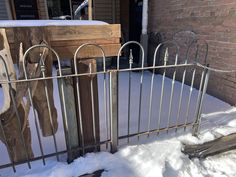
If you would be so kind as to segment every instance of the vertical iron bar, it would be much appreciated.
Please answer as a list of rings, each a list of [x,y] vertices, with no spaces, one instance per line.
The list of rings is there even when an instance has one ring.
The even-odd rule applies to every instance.
[[[162,75],[162,80],[161,95],[159,107],[158,122],[158,130],[160,130],[161,118],[162,108],[163,100],[164,90],[165,78],[166,72],[166,68],[164,68],[163,77]],[[165,67],[168,61],[169,54],[168,53],[168,48],[166,48],[164,59],[164,65]],[[159,133],[160,132],[156,133],[159,134]]]
[[[82,120],[81,104],[80,95],[79,84],[79,80],[77,76],[76,78],[76,85],[77,97],[79,109],[78,108],[79,112],[80,130],[81,135],[82,147],[83,154],[85,153],[84,138]],[[100,46],[96,44],[84,43],[86,44],[82,44],[80,47],[79,46],[75,52],[73,61],[74,63],[75,74],[78,74],[77,64],[76,59],[77,61],[77,55],[80,51],[83,48],[87,46],[93,46],[97,48],[101,51],[103,59],[103,64],[104,70],[105,72],[105,55],[104,51],[101,46]],[[94,109],[94,102],[93,93],[93,89],[91,89],[91,98],[93,102],[92,101],[93,118],[93,122],[95,120]],[[91,80],[90,86],[93,88],[93,84]],[[95,143],[96,141],[96,133],[94,130],[95,136]],[[90,70],[91,70],[91,66],[90,65]],[[95,129],[94,126],[93,129]],[[90,72],[91,75],[91,71]],[[95,148],[97,148],[96,146]],[[95,127],[95,124],[94,125]]]
[[[17,107],[17,106],[16,102],[14,98],[13,89],[11,84],[10,77],[6,63],[2,56],[0,56],[0,58],[2,61],[3,62],[6,74],[9,88],[10,94],[10,96],[12,100],[14,109],[16,114],[18,124],[17,128],[18,126],[18,130],[20,133],[20,138],[22,143],[24,147],[25,153],[27,159],[27,163],[30,170],[31,169],[31,165],[29,160],[29,156],[27,150],[25,140],[23,136],[23,133],[21,131],[22,127],[19,114]]]
[[[84,137],[83,130],[82,113],[81,108],[82,110],[81,105],[80,94],[79,83],[79,79],[80,78],[76,77],[76,88],[77,96],[78,106],[79,118],[80,124],[79,122],[80,126],[81,141],[82,147],[82,152],[84,156],[85,153],[85,146]],[[77,70],[75,72],[77,75]]]
[[[155,73],[155,69],[153,69],[152,74],[151,81],[151,85],[149,99],[149,105],[148,120],[148,132],[151,132],[150,131],[151,118],[152,114],[152,106],[153,92],[153,85]],[[147,137],[148,135],[148,138],[150,134],[148,133]]]
[[[50,102],[48,92],[48,87],[47,82],[48,81],[44,80],[44,87],[47,103],[49,116],[51,129],[52,130],[53,138],[54,145],[56,153],[58,153],[57,142],[55,134],[55,128],[53,124],[52,118],[52,114]],[[40,63],[41,71],[44,79],[46,77],[45,72],[45,64],[43,60],[40,60]],[[56,155],[57,161],[59,161],[59,157],[58,154]]]
[[[175,132],[177,132],[179,122],[180,114],[181,109],[182,105],[183,92],[185,80],[186,74],[186,68],[184,68],[183,77],[182,78],[181,89],[179,99],[178,105],[178,109],[176,121],[176,127]],[[187,61],[185,61],[185,64],[187,64]]]
[[[42,156],[42,160],[44,165],[46,164],[44,154],[42,143],[39,130],[38,121],[35,110],[34,105],[32,99],[32,95],[30,87],[30,85],[28,85],[28,89],[27,89],[29,97],[30,103],[32,107],[34,117],[36,130],[37,134],[37,136],[39,143],[40,151]]]
[[[170,126],[170,120],[172,108],[173,100],[174,90],[175,82],[176,72],[176,68],[174,68],[174,71],[172,80],[171,93],[169,105],[168,117],[167,126],[167,132],[168,134],[168,130]],[[178,59],[178,54],[176,54],[175,63],[175,65],[177,65]]]
[[[128,127],[127,132],[128,130],[127,135],[128,135],[127,142],[129,143],[130,126],[130,121],[131,113],[130,109],[131,95],[131,71],[129,71],[129,78],[128,93]],[[129,64],[129,69],[132,69],[133,57],[132,53],[132,49],[130,49]]]
[[[34,105],[32,99],[32,93],[30,87],[30,85],[28,85],[28,90],[27,88],[28,93],[31,106],[32,106],[34,118],[35,119],[35,123],[37,134],[38,139],[40,147],[41,154],[42,156],[43,163],[45,166],[45,158],[44,154],[41,140],[39,132],[38,123],[36,116]],[[25,63],[26,57],[31,50],[35,48],[41,47],[46,48],[52,51],[55,55],[58,61],[59,67],[60,69],[60,62],[58,54],[50,47],[46,45],[42,44],[38,44],[40,45],[35,45],[26,50],[26,51],[23,56],[23,68],[25,79],[28,80],[28,78],[25,66],[26,66]],[[42,56],[41,54],[40,61],[42,60]]]
[[[117,151],[118,145],[118,74],[117,76],[118,72],[113,70],[109,72],[110,78],[109,78],[110,102],[110,110],[111,128],[111,152],[114,153]]]
[[[96,136],[96,127],[95,123],[96,125],[95,119],[94,100],[93,85],[93,78],[91,78],[90,81],[91,96],[92,111],[92,115],[93,129],[94,142],[95,144],[95,146],[97,142],[96,139],[97,139]],[[91,63],[89,63],[89,66],[90,76],[92,72]],[[95,147],[95,151],[97,151],[97,147],[96,145]]]
[[[21,132],[20,134],[21,140],[23,144],[25,151],[26,156],[29,169],[31,169],[31,166],[29,156],[27,150],[25,141],[23,135],[22,131],[21,133],[22,125],[20,120],[20,116],[18,111],[16,102],[15,101],[13,91],[12,91],[13,89],[10,83],[10,82],[9,80],[10,95],[13,103],[14,109],[15,110],[18,123],[19,127],[18,125],[19,132]]]
[[[202,109],[203,104],[204,96],[206,92],[208,84],[210,72],[207,68],[205,71],[204,81],[203,88],[201,94],[200,100],[198,106],[196,114],[196,119],[193,126],[193,133],[192,131],[193,136],[197,136],[197,134],[198,134],[201,121],[201,117]]]
[[[105,113],[104,117],[105,115],[106,127],[106,132],[107,130],[106,135],[107,133],[106,137],[107,135],[107,141],[109,138],[109,123],[107,113],[107,91],[106,93],[107,86],[106,81],[107,83],[106,78],[106,73],[105,73],[104,73],[103,77],[104,75],[103,80],[104,91],[103,95],[104,93],[104,115]],[[106,142],[106,149],[108,149],[108,145]],[[103,71],[105,72],[105,70]]]
[[[189,116],[189,112],[190,106],[192,95],[194,82],[195,80],[196,69],[195,67],[192,75],[191,84],[190,88],[189,93],[187,104],[187,108],[185,116],[184,131],[186,131],[186,126],[188,122]]]
[[[141,73],[140,82],[140,87],[139,102],[139,106],[138,121],[138,133],[140,132],[141,126],[141,117],[142,103],[142,97],[143,83],[143,72],[144,72],[142,69]],[[138,134],[138,140],[138,142],[140,137]],[[143,68],[143,66],[141,67]]]
[[[204,69],[201,76],[200,84],[198,94],[196,105],[195,110],[195,117],[196,119],[199,110],[200,104],[201,99],[204,85],[203,81],[205,80],[206,73],[206,69]]]
[[[122,45],[118,52],[117,57],[117,70],[119,70],[120,65],[119,67],[120,56],[123,49],[125,47],[128,45],[133,44],[135,44],[139,46],[141,50],[142,67],[143,68],[144,66],[144,49],[141,44],[136,41],[129,41]],[[142,85],[143,81],[143,69],[142,72],[140,80],[140,93],[139,108],[138,123],[138,133],[140,130],[140,125],[141,117],[141,113],[142,97],[142,89],[143,83]],[[130,67],[131,70],[132,66],[132,64]],[[128,137],[128,142],[129,140],[129,135]],[[119,83],[119,78],[118,80]],[[138,138],[139,140],[139,135]],[[117,76],[119,77],[119,75]],[[132,62],[133,64],[133,61]],[[128,126],[129,128],[129,125]]]
[[[68,121],[67,111],[66,107],[65,94],[63,82],[62,80],[60,83],[61,92],[62,102],[63,111],[61,112],[64,114],[63,117],[65,128],[65,134],[68,150],[69,158],[68,156],[68,161],[71,162],[73,160],[71,148],[71,142],[69,134]],[[59,82],[58,83],[59,85]]]
[[[27,82],[28,78],[25,66],[26,61],[26,57],[32,49],[41,47],[49,49],[56,57],[58,63],[60,75],[61,77],[61,69],[60,60],[58,55],[56,51],[47,45],[41,44],[37,44],[39,45],[35,45],[26,50],[26,51],[23,56],[23,68],[25,79]],[[38,123],[36,116],[36,115],[33,102],[32,99],[32,93],[29,85],[28,87],[28,92],[31,105],[33,109],[33,111],[35,122],[37,134],[39,142],[41,154],[42,156],[43,163],[45,166],[45,157],[43,151],[41,140],[39,132]],[[41,69],[45,70],[44,62],[41,56],[40,59],[40,63],[43,62],[43,68]],[[48,94],[46,91],[46,95],[47,103],[49,103],[48,100]],[[59,160],[58,155],[57,156],[57,160]],[[45,73],[43,72],[44,77],[45,77]],[[55,143],[55,138],[54,140],[54,145]],[[45,88],[47,88],[46,86],[45,84]],[[52,116],[51,115],[49,112],[50,116]],[[48,108],[50,109],[50,107]],[[50,112],[50,110],[48,111]]]

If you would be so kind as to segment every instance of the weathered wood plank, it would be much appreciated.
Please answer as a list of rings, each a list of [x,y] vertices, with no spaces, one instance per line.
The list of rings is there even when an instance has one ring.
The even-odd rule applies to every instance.
[[[99,25],[79,26],[66,26],[68,27],[60,26],[54,26],[46,27],[49,35],[50,37],[50,41],[54,41],[71,40],[87,40],[91,39],[116,38],[120,38],[121,36],[120,24],[115,24],[113,25]]]
[[[96,143],[100,142],[99,127],[99,112],[98,93],[97,76],[95,75],[86,75],[88,76],[83,76],[79,77],[79,85],[80,93],[82,116],[82,122],[84,138],[84,144],[85,146],[90,145],[95,145],[93,127],[92,103],[91,91],[93,92],[94,104],[95,125],[96,139]],[[80,74],[89,72],[89,66],[91,63],[91,68],[92,72],[96,72],[96,60],[94,59],[88,59],[86,60],[79,60],[78,65],[78,70]],[[91,149],[86,149],[86,152],[90,152],[95,150],[95,148],[89,148]],[[77,110],[77,115],[79,121],[79,119],[78,106],[76,106]],[[93,87],[91,90],[91,80],[93,83]],[[78,121],[78,127],[80,127],[81,122]],[[81,134],[80,137],[80,143],[82,143],[81,140]],[[76,102],[78,103],[78,101],[76,98]],[[99,150],[99,148],[96,149]],[[76,97],[77,99],[77,94]]]
[[[106,38],[104,39],[93,39],[83,40],[85,39],[81,40],[74,40],[52,41],[51,43],[52,47],[56,47],[61,46],[65,47],[70,46],[79,46],[85,43],[90,43],[102,45],[103,44],[119,44],[120,42],[120,38]]]
[[[195,158],[193,157],[200,158],[206,158],[204,157],[215,155],[224,152],[234,149],[236,149],[236,133],[235,133],[228,135],[202,144],[192,145],[185,145],[184,150],[183,148],[183,153],[187,154],[191,158]]]
[[[28,125],[27,112],[26,114],[24,106],[21,100],[18,101],[15,97],[18,93],[18,85],[12,83],[12,91],[8,84],[2,84],[4,97],[4,104],[2,109],[0,113],[0,119],[6,139],[4,138],[3,134],[0,130],[0,140],[9,146],[9,154],[12,161],[18,161],[25,160],[29,157],[30,159],[33,155],[31,147],[31,140],[30,131]],[[16,80],[16,75],[7,39],[5,29],[0,29],[0,54],[3,58],[6,63],[9,75],[12,80]],[[0,62],[0,80],[7,80],[5,69],[2,62]],[[14,107],[13,100],[16,100],[16,107]],[[16,95],[12,94],[11,96],[11,91],[17,94]],[[16,114],[16,109],[17,109],[19,117]]]
[[[38,36],[47,36],[47,41],[59,54],[60,58],[73,58],[74,53],[77,47],[78,47],[82,44],[87,43],[93,43],[103,45],[106,56],[116,56],[118,51],[120,47],[120,42],[121,32],[119,23],[112,25],[100,25],[78,26],[59,26],[37,27],[30,27],[5,28],[7,33],[7,37],[10,45],[12,56],[14,63],[17,63],[18,59],[17,57],[18,53],[19,43],[15,40],[19,38],[19,36],[25,40],[33,37],[31,31],[40,31],[34,38]],[[88,48],[88,50],[81,53],[81,57],[85,57],[85,58],[89,57],[93,58],[96,57],[101,57],[101,53],[97,51],[97,53],[92,50]],[[28,45],[24,46],[25,49],[29,48],[33,43],[36,44],[36,39],[35,42],[32,42]],[[89,54],[90,53],[93,55],[89,56]]]
[[[54,104],[53,91],[53,85],[52,80],[48,80],[48,81],[35,81],[30,83],[33,84],[37,82],[37,84],[34,96],[33,95],[33,100],[34,106],[38,114],[39,121],[43,136],[49,136],[53,135],[56,131],[58,127],[57,116],[57,111]],[[14,34],[18,34],[14,36],[14,42],[15,48],[19,48],[20,47],[20,43],[24,43],[23,44],[24,49],[27,49],[33,45],[42,43],[44,40],[45,42],[49,41],[48,33],[45,32],[45,28],[38,27],[30,28],[23,28],[17,27],[12,29],[14,30]],[[28,61],[30,61],[30,63],[28,63],[27,68],[31,72],[35,72],[35,63],[37,64],[39,60],[39,53],[42,53],[43,49],[44,48],[37,48],[30,52],[28,56]],[[45,60],[46,71],[45,72],[46,77],[48,77],[52,75],[52,67],[53,61],[51,57],[51,55],[46,55]],[[45,89],[44,87],[47,83],[50,106],[52,121],[53,128],[51,127],[50,120],[49,107],[48,109],[46,94]],[[15,58],[19,58],[18,53],[15,53]]]
[[[60,95],[62,112],[64,125],[64,130],[65,130],[67,146],[68,152],[68,162],[72,162],[73,160],[79,156],[79,152],[75,151],[71,152],[70,149],[75,149],[79,147],[78,127],[76,126],[78,125],[76,113],[75,98],[74,87],[73,82],[73,78],[60,78],[62,79],[58,79],[58,87]],[[62,72],[63,75],[67,75],[72,74],[71,68],[64,68],[63,67]],[[62,88],[63,86],[63,90],[62,92]],[[62,99],[64,98],[65,100]]]
[[[54,47],[55,50],[59,55],[61,59],[66,59],[71,58],[73,57],[76,50],[79,46],[71,46],[67,47]],[[88,46],[84,48],[83,48],[79,54],[78,57],[81,58],[92,58],[101,57],[101,51],[96,48],[92,46]],[[119,44],[104,44],[106,45],[101,45],[105,53],[106,57],[112,56],[116,56],[121,45]]]

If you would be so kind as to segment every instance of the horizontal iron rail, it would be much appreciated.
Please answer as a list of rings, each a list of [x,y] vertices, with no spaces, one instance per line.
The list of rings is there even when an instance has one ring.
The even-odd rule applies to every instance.
[[[124,135],[119,137],[119,140],[128,138],[133,137],[152,134],[155,133],[157,133],[170,130],[172,129],[176,129],[176,126],[177,125],[173,125],[173,126],[163,128],[150,130],[151,131],[145,131],[137,133],[130,134],[128,135]],[[181,124],[177,126],[177,128],[183,128],[193,126],[193,123],[188,123],[186,124]]]
[[[72,148],[70,151],[82,151],[83,149],[87,149],[91,148],[98,147],[105,144],[110,144],[111,142],[111,140],[107,140],[96,144],[90,145],[83,147]],[[64,151],[60,151],[53,153],[52,153],[45,155],[44,156],[45,160],[47,158],[53,157],[57,157],[56,156],[68,153],[68,150],[62,150]],[[12,163],[8,163],[8,164],[1,165],[0,168],[1,169],[12,167]],[[42,160],[43,156],[39,156],[37,157],[31,158],[30,161],[31,162],[39,160]],[[14,163],[15,167],[17,165],[25,164],[27,161],[27,160],[23,160],[25,161],[15,162]]]
[[[16,80],[10,80],[10,82],[9,82],[5,80],[0,80],[0,84],[15,83],[29,82],[34,81],[40,81],[45,80],[56,79],[72,77],[77,77],[91,75],[95,75],[100,74],[109,73],[109,71],[102,71],[98,72],[85,73],[79,74],[73,74],[61,76],[56,76],[41,78],[24,79]],[[192,66],[196,66],[196,64],[181,64],[177,65],[169,65],[165,66],[145,67],[141,68],[123,69],[118,70],[116,71],[123,72],[130,71],[134,71],[154,69],[172,68],[183,67],[187,67],[187,66],[191,67]]]

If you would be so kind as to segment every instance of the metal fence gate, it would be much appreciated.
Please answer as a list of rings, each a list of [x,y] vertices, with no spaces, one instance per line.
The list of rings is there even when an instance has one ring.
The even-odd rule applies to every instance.
[[[204,95],[206,91],[209,78],[209,69],[199,64],[196,55],[192,62],[189,62],[189,58],[193,56],[191,52],[191,45],[189,47],[184,62],[179,62],[179,48],[174,41],[167,41],[157,46],[154,53],[152,66],[144,66],[144,48],[137,42],[131,41],[124,44],[120,49],[117,55],[117,66],[113,69],[107,69],[105,54],[101,47],[95,44],[85,44],[79,47],[74,54],[73,65],[70,69],[75,72],[65,73],[61,65],[61,61],[57,53],[50,47],[46,45],[37,45],[33,46],[26,51],[23,57],[23,65],[24,79],[16,80],[10,79],[7,66],[2,56],[0,56],[0,63],[4,69],[6,79],[0,81],[1,86],[9,89],[9,93],[13,106],[13,111],[16,115],[18,129],[21,133],[23,127],[16,101],[15,84],[27,83],[27,90],[26,99],[31,106],[28,119],[31,131],[33,151],[37,151],[32,157],[28,154],[23,133],[20,140],[25,148],[26,159],[16,162],[12,154],[12,148],[7,139],[6,130],[7,125],[6,120],[1,119],[0,124],[1,140],[5,143],[0,148],[4,148],[5,156],[9,158],[9,162],[1,164],[0,168],[12,167],[16,172],[16,165],[26,163],[30,169],[32,161],[41,160],[43,164],[46,164],[46,159],[50,157],[55,157],[60,160],[60,154],[66,154],[71,161],[76,156],[82,155],[88,151],[97,151],[104,150],[112,152],[116,152],[119,146],[124,144],[128,144],[132,141],[139,141],[141,137],[147,137],[165,132],[184,130],[189,127],[193,129],[193,135],[197,134],[201,119],[201,114]],[[38,81],[44,82],[44,89],[45,91],[49,115],[51,115],[50,103],[47,80],[52,80],[58,87],[54,86],[54,91],[57,90],[58,94],[53,96],[58,98],[58,114],[62,121],[63,130],[45,139],[40,132],[38,116],[35,110],[34,103],[32,99],[34,93],[33,82]],[[96,123],[95,106],[94,80],[90,80],[89,88],[90,87],[92,122],[91,130],[93,133],[93,142],[89,144],[85,144],[86,131],[83,127],[81,110],[84,103],[81,100],[81,93],[79,83],[79,79],[86,76],[94,76],[98,77],[98,84],[99,112],[100,122]],[[56,58],[58,69],[52,77],[46,77],[45,72],[45,62],[43,57],[39,57],[38,67],[41,74],[38,78],[28,76],[27,69],[27,56],[35,48],[48,49]],[[89,71],[82,73],[78,71],[77,64],[80,51],[89,45],[98,48],[102,53],[102,69],[94,72],[89,64]],[[139,46],[141,55],[141,66],[134,66],[133,61],[132,50],[128,58],[129,66],[125,68],[121,68],[120,61],[122,50],[130,44]],[[74,91],[75,98],[69,98],[70,102],[68,102],[68,97],[70,89]],[[71,117],[74,108],[78,110],[78,117]],[[73,82],[73,87],[69,88],[65,85],[65,82]],[[51,116],[50,121],[52,132],[55,132],[53,125]],[[187,90],[184,86],[187,81],[187,76],[189,80]],[[197,90],[197,96],[192,95],[195,87]],[[99,139],[97,133],[96,126],[99,126]],[[71,130],[74,125],[74,121],[78,121],[78,124]],[[177,86],[178,84],[178,92],[175,91]],[[196,40],[192,44],[197,44]],[[192,111],[194,115],[190,115]],[[76,132],[77,135],[72,134]],[[182,102],[186,99],[185,103]]]

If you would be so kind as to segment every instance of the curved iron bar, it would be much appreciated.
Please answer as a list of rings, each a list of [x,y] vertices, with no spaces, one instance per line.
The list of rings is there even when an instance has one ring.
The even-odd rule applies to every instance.
[[[62,76],[61,67],[59,56],[56,51],[49,46],[44,44],[37,44],[27,49],[23,56],[23,70],[25,78],[25,80],[29,80],[28,79],[26,68],[26,58],[30,52],[32,50],[36,48],[46,48],[50,50],[56,56],[58,64],[59,70],[59,75]],[[38,123],[36,116],[35,108],[33,102],[32,91],[29,84],[28,88],[28,92],[31,106],[32,106],[36,129],[41,153],[44,166],[45,164],[45,159],[44,155],[43,148],[39,132]],[[49,99],[48,92],[47,83],[48,82],[44,81],[45,85],[45,91],[48,107],[49,110],[50,124],[52,131],[53,135],[54,145],[56,153],[58,153],[57,143],[55,135],[55,129],[52,122],[52,117]],[[40,62],[39,60],[42,69],[43,77],[44,79],[45,77],[45,66],[44,62],[40,56]],[[57,154],[57,159],[59,162],[59,157]]]
[[[175,131],[177,132],[178,125],[180,116],[180,113],[182,106],[183,91],[186,75],[186,68],[184,68],[183,76],[182,78],[181,89],[179,99],[180,97],[178,104],[178,109],[176,121],[176,127]],[[193,45],[199,41],[199,39],[194,39],[190,44],[187,49],[185,56],[185,60],[184,64],[187,64],[189,60],[189,55],[190,49]],[[187,121],[188,121],[188,117],[189,111],[188,113],[189,108],[190,104],[189,106],[191,99],[192,89],[190,89],[190,97],[188,98],[187,109],[186,117],[187,117],[185,121],[186,123],[184,124],[187,124],[186,120]],[[206,49],[205,62],[206,63],[207,54],[208,50],[208,45],[205,40],[204,43],[206,45]],[[195,61],[197,61],[198,51],[198,46],[197,44],[197,49],[195,55]],[[196,68],[194,66],[193,77],[194,78],[195,76]],[[192,85],[194,81],[194,79],[192,83],[191,81],[191,86],[194,86]],[[184,129],[185,131],[185,128]]]
[[[119,65],[120,67],[119,63],[120,65],[120,56],[123,49],[127,46],[131,44],[135,44],[139,46],[141,50],[142,54],[141,57],[142,61],[141,65],[143,69],[144,65],[144,48],[143,47],[139,42],[135,41],[130,41],[128,42],[127,42],[121,46],[121,47],[118,52],[117,57],[117,70],[119,70]]]
[[[199,44],[198,43],[202,41],[203,43],[204,46],[205,44],[206,51],[204,59],[204,65],[208,64],[207,63],[208,49],[209,47],[207,42],[205,41],[207,40],[199,39],[195,39],[195,41],[194,39],[188,47],[186,52],[186,56],[185,57],[188,62],[189,59],[189,57],[191,46],[192,48],[194,44],[197,44],[197,53],[198,51]],[[196,52],[195,61],[196,62],[198,62],[198,59],[197,54]]]
[[[13,159],[14,159],[11,153],[10,147],[8,143],[4,129],[2,124],[2,120],[0,120],[0,130],[2,131],[4,142],[5,140],[5,143],[8,153],[12,166],[14,172],[16,172],[15,163]],[[4,68],[6,73],[8,84],[10,88],[10,90],[12,89],[11,86],[9,74],[8,70],[7,65],[1,54],[0,55],[0,59],[3,63]],[[26,150],[26,154],[28,154],[27,152]],[[13,97],[12,98],[13,100]]]
[[[103,60],[104,81],[104,104],[105,114],[107,125],[108,125],[107,113],[106,108],[106,96],[105,98],[106,92],[105,94],[106,87],[106,83],[105,85],[106,79],[106,72],[105,74],[106,68],[105,53],[101,46],[100,46],[96,44],[86,43],[77,48],[76,52],[75,50],[74,59],[74,66],[75,74],[78,74],[77,63],[76,64],[78,52],[79,53],[84,47],[91,46],[93,46],[97,48],[101,51]],[[84,143],[85,145],[84,138],[83,130],[82,119],[81,105],[80,94],[79,85],[79,81],[78,77],[76,77],[76,81],[77,97],[79,108],[80,129],[82,145],[83,153],[84,154],[85,154]],[[94,103],[93,88],[93,84],[92,79],[90,84],[91,88],[91,94],[92,108],[93,126],[93,131],[94,141],[96,145],[96,135],[95,118]],[[92,74],[91,69],[91,65],[89,66],[90,70],[89,74]],[[95,147],[95,152],[97,149],[97,147]],[[108,130],[108,127],[107,128]]]
[[[204,46],[206,51],[204,58],[204,64],[202,65],[207,65],[208,48],[208,44],[205,40],[201,39],[197,39],[193,41],[192,42],[189,46],[186,53],[186,62],[190,61],[189,60],[190,49],[192,48],[194,44],[197,44],[197,47],[195,55],[195,60],[194,58],[195,63],[199,63],[198,59],[199,45],[201,41]],[[189,117],[189,111],[192,95],[193,87],[195,79],[196,72],[196,68],[194,65],[194,68],[192,76],[190,89],[189,94],[187,105],[187,110],[185,114],[185,125],[187,125]],[[201,79],[199,87],[199,91],[196,106],[196,111],[195,115],[197,115],[198,106],[200,102],[200,98],[202,97],[202,91],[201,91],[203,88],[203,80],[205,80],[206,70],[205,68],[203,72],[202,71]],[[186,130],[186,127],[183,129]],[[184,82],[183,80],[182,83]]]
[[[154,67],[156,63],[156,59],[157,53],[163,45],[170,45],[174,46],[175,50],[175,64],[173,65],[177,65],[178,62],[179,48],[178,44],[174,41],[173,40],[171,41],[166,41],[162,43],[159,44],[156,48],[154,54],[153,63],[153,67]],[[162,78],[161,95],[159,106],[158,121],[158,129],[160,129],[161,120],[162,106],[163,102],[164,88],[166,72],[166,68],[164,68],[164,70]],[[176,69],[175,69],[172,80],[171,94],[170,98],[168,115],[167,130],[168,133],[168,129],[170,122],[170,118],[171,114],[173,97],[175,80],[176,74]],[[149,118],[149,130],[147,131],[150,131],[150,124],[151,114],[152,94],[152,89],[151,89],[150,93],[150,97]],[[166,48],[164,60],[164,66],[166,66],[168,62],[168,48]],[[152,82],[153,84],[154,75],[154,71],[153,69]]]
[[[194,31],[188,30],[179,30],[174,33],[172,38],[174,38],[177,34],[181,33],[188,32],[196,36],[196,33]]]
[[[120,56],[123,49],[127,46],[131,44],[134,44],[138,46],[141,50],[141,68],[144,68],[144,49],[142,45],[139,42],[135,41],[129,41],[122,45],[118,52],[117,57],[117,68],[118,72],[120,67]],[[140,132],[141,126],[141,115],[142,99],[143,81],[143,76],[144,70],[141,71],[140,84],[139,102],[139,106],[138,111],[139,109],[138,116],[138,132]],[[129,71],[129,92],[128,109],[128,136],[130,133],[130,112],[131,114],[130,109],[131,91],[131,71]],[[129,68],[132,69],[132,62],[129,62],[130,64]],[[129,142],[129,135],[128,137],[128,144]],[[139,137],[138,135],[138,139],[139,141]],[[119,83],[119,78],[118,80]],[[119,75],[117,76],[119,77]]]

